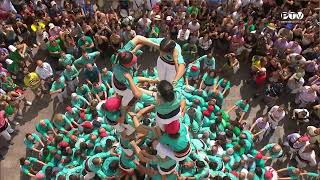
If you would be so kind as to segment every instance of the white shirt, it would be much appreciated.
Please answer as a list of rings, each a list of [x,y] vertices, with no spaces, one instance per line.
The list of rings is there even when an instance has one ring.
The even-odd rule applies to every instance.
[[[284,110],[279,112],[279,110],[278,112],[279,106],[273,106],[269,112],[269,114],[268,112],[269,116],[271,116],[273,120],[278,121],[282,120],[285,116],[285,112]]]
[[[181,28],[178,32],[178,34],[177,39],[181,41],[185,41],[188,40],[190,34],[190,30],[188,29],[185,31],[184,32]]]
[[[35,71],[39,76],[42,79],[46,79],[54,74],[53,73],[51,66],[49,66],[51,65],[45,62],[43,63],[43,67],[41,67],[37,66]]]
[[[195,24],[194,25],[191,21],[188,25],[188,30],[189,28],[191,32],[195,32],[199,30],[200,28],[200,24],[198,22]]]
[[[288,80],[287,85],[290,90],[292,90],[291,94],[292,93],[297,93],[301,87],[303,87],[304,82],[305,82],[303,78],[302,77],[298,80],[300,81],[296,81],[295,79],[296,73],[292,75]]]
[[[301,88],[300,91],[299,98],[305,102],[309,103],[311,102],[315,102],[317,99],[317,93],[316,91],[310,92],[308,92],[311,87],[309,86],[305,86]]]
[[[209,39],[206,41],[202,40],[205,38],[201,37],[199,39],[199,45],[202,49],[207,50],[209,49],[212,43],[212,41],[213,40]]]
[[[261,117],[257,119],[256,122],[258,124],[256,124],[259,129],[262,130],[268,130],[270,126],[269,122],[263,122],[263,117]]]

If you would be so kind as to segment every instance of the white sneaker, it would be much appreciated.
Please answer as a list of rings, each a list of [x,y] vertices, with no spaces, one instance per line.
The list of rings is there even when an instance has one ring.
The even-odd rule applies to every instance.
[[[31,106],[32,104],[32,102],[30,101],[26,101],[26,105]]]
[[[10,134],[12,134],[14,131],[14,129],[9,129],[6,131]]]

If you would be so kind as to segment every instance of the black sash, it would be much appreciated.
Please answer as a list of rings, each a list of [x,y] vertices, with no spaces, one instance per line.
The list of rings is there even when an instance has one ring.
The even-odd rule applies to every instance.
[[[157,113],[158,117],[162,119],[168,119],[173,117],[179,113],[180,111],[180,105],[178,108],[174,110],[169,113],[164,115],[162,114]]]

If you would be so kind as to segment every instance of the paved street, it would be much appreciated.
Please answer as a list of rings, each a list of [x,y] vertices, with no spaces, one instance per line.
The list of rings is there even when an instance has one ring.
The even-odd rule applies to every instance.
[[[54,113],[60,112],[64,111],[65,106],[57,105],[57,99],[53,100],[51,99],[50,95],[45,95],[35,100],[32,91],[27,90],[26,95],[27,99],[33,101],[33,105],[30,107],[25,107],[23,115],[24,118],[20,121],[20,125],[15,127],[16,132],[12,141],[14,144],[9,146],[9,150],[4,148],[8,145],[0,138],[0,151],[5,157],[4,161],[0,161],[0,180],[9,180],[28,179],[19,172],[19,158],[26,155],[26,150],[23,141],[26,132],[35,132],[35,123],[44,118],[51,118]],[[225,100],[224,110],[230,107],[234,104],[234,102],[242,97],[252,97],[255,92],[255,87],[251,84],[245,83],[244,79],[249,79],[248,66],[243,63],[237,76],[233,77],[231,80],[233,86],[232,87],[229,94]],[[261,115],[267,111],[266,107],[261,102],[261,96],[256,99],[252,100],[251,105],[250,112],[246,119],[248,127],[250,126],[253,119]],[[295,125],[287,120],[281,123],[281,127],[277,128],[273,135],[269,138],[271,142],[275,142],[282,141],[283,135],[284,133],[288,133],[294,130]],[[142,59],[142,67],[153,66],[156,64],[154,55],[147,54]],[[259,146],[260,147],[266,144],[269,140],[265,138]],[[222,58],[216,58],[216,60],[221,67]],[[283,98],[287,103],[289,98],[287,96]],[[99,64],[103,63],[101,58]],[[289,107],[290,107],[290,104],[284,104]],[[67,105],[69,102],[66,102]]]

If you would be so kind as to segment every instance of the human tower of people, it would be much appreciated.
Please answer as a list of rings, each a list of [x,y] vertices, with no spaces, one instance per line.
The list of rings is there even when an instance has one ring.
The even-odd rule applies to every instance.
[[[139,179],[145,177],[155,179],[278,179],[277,171],[267,164],[268,159],[280,158],[283,154],[281,146],[277,144],[269,144],[261,149],[255,149],[254,140],[259,133],[255,134],[243,128],[242,120],[249,107],[248,99],[237,101],[234,107],[225,112],[222,107],[225,92],[230,88],[230,82],[221,77],[217,78],[214,73],[205,73],[201,85],[205,88],[196,89],[190,85],[186,85],[183,77],[185,72],[185,64],[181,51],[180,45],[168,38],[147,38],[138,35],[128,42],[117,54],[113,55],[114,62],[112,71],[105,83],[110,87],[107,95],[103,94],[99,96],[102,100],[93,105],[88,98],[89,87],[85,84],[79,85],[71,96],[71,106],[67,106],[65,114],[56,114],[52,120],[45,119],[36,124],[36,129],[40,136],[35,133],[27,134],[24,142],[28,148],[37,153],[40,157],[28,157],[20,159],[21,168],[23,172],[38,179],[52,178],[61,179],[109,179],[128,178]],[[137,76],[136,68],[141,46],[149,46],[160,51],[156,68],[150,68],[145,72],[145,76]],[[203,68],[193,64],[200,64],[201,59],[207,61],[209,65],[215,63],[211,52],[208,53],[189,65],[186,71],[187,75],[198,72]],[[58,91],[64,88],[58,85],[63,76],[59,76],[53,83],[51,92]],[[229,117],[228,113],[234,109],[238,110],[240,116],[234,120]],[[306,172],[298,172],[296,178],[305,175],[312,177],[317,177],[318,173]],[[37,172],[31,169],[32,164],[39,164],[43,167]],[[293,175],[301,169],[293,167],[280,170],[294,171]],[[88,69],[97,65],[84,62]],[[99,84],[95,83],[93,87],[99,89]],[[215,70],[210,66],[208,72]]]

